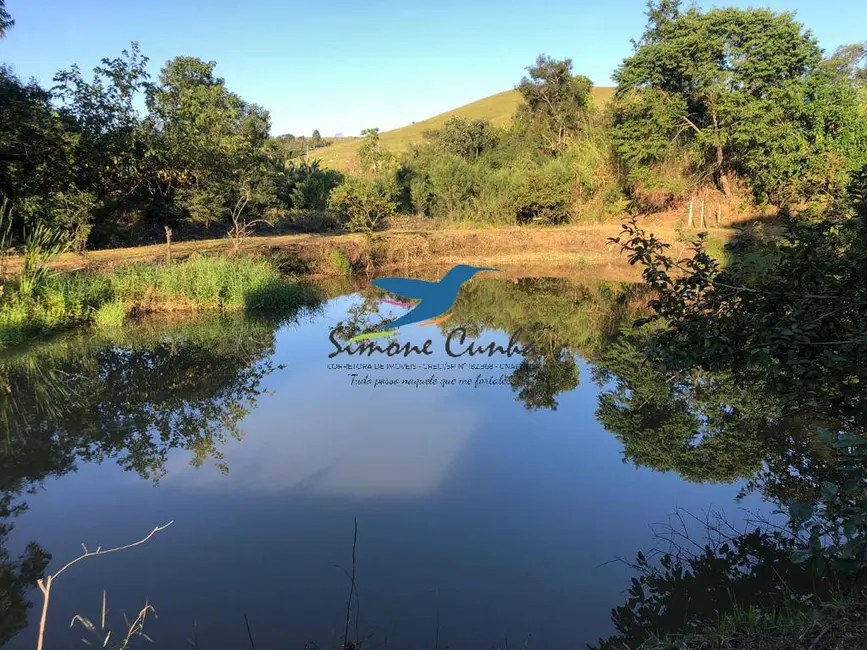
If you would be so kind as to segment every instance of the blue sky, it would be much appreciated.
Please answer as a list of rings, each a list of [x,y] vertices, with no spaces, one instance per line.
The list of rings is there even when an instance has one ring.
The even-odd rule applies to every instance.
[[[19,75],[49,84],[54,72],[75,63],[89,70],[103,57],[116,55],[134,39],[150,59],[154,77],[165,60],[181,54],[217,61],[217,74],[225,78],[230,89],[270,110],[274,133],[310,134],[317,127],[323,135],[355,135],[363,128],[375,126],[385,130],[416,121],[514,86],[540,51],[557,58],[572,57],[575,71],[589,76],[597,85],[610,85],[610,74],[630,49],[629,39],[640,35],[645,22],[645,0],[549,0],[545,1],[474,0],[353,0],[248,0],[242,3],[216,0],[7,0],[7,9],[18,23],[0,43],[0,62],[10,63]],[[867,38],[867,3],[860,0],[735,0],[701,5],[767,6],[775,10],[796,10],[799,19],[812,29],[826,50]]]

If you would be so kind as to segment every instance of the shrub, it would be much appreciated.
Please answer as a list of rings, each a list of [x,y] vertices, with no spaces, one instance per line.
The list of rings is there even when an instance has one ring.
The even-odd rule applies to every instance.
[[[310,163],[299,163],[289,167],[283,172],[283,180],[284,184],[280,191],[281,197],[288,208],[294,211],[304,211],[308,210],[323,211],[328,207],[328,199],[332,190],[339,185],[342,180],[342,176],[338,171],[321,169],[318,159]]]
[[[118,327],[122,325],[126,317],[127,312],[124,303],[120,300],[113,300],[102,305],[95,311],[93,318],[93,323],[96,328],[105,328]]]
[[[350,231],[371,234],[375,230],[385,225],[387,218],[395,213],[397,204],[394,198],[396,188],[386,181],[375,178],[352,177],[332,191],[329,203],[330,207]]]
[[[429,170],[429,180],[432,193],[435,198],[438,213],[454,219],[466,208],[469,199],[473,196],[476,185],[476,166],[469,163],[459,156],[444,153],[438,156]]]
[[[346,254],[341,250],[337,248],[329,248],[319,265],[319,271],[324,274],[329,275],[347,275],[351,274],[352,266],[350,261]]]

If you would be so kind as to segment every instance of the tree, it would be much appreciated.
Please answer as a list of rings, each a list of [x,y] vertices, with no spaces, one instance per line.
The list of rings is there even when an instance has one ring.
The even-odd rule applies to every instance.
[[[845,75],[855,82],[867,83],[867,42],[863,42],[853,44],[843,45],[837,48],[834,53],[826,62],[840,73]]]
[[[188,57],[177,57],[167,63],[160,74],[159,85],[149,97],[149,103],[160,137],[160,154],[163,158],[164,173],[173,185],[176,203],[187,212],[191,221],[207,226],[231,215],[234,221],[246,209],[253,208],[261,212],[266,208],[265,193],[257,191],[268,182],[269,169],[265,149],[270,123],[269,113],[258,106],[246,103],[237,95],[226,90],[224,80],[213,76],[215,63]]]
[[[856,94],[839,76],[826,74],[817,40],[788,14],[777,14],[767,10],[715,9],[702,14],[696,7],[680,13],[677,2],[668,0],[650,4],[648,26],[633,55],[623,62],[614,75],[618,85],[615,97],[613,134],[618,152],[630,168],[674,158],[682,150],[702,182],[712,182],[727,195],[731,194],[730,177],[733,173],[747,177],[757,198],[791,203],[801,197],[830,192],[839,195],[846,182],[834,184],[835,156],[843,158],[866,145],[867,131],[858,116]]]
[[[498,139],[489,121],[480,119],[471,120],[453,116],[444,123],[441,130],[424,134],[428,139],[432,139],[445,152],[456,155],[468,160],[476,160],[486,151],[494,147]]]
[[[0,201],[7,201],[13,217],[17,223],[27,222],[33,225],[44,221],[53,229],[68,234],[90,221],[90,208],[96,202],[78,168],[78,145],[80,140],[75,124],[59,115],[51,101],[51,94],[34,83],[24,84],[12,74],[8,68],[0,66]],[[78,209],[85,205],[84,214]]]
[[[343,177],[338,171],[322,169],[318,160],[314,160],[310,163],[302,162],[288,165],[282,174],[278,194],[289,209],[294,211],[313,210],[326,210],[328,206],[328,201],[331,191],[341,183]]]
[[[587,114],[591,107],[591,92],[593,84],[587,77],[580,75],[572,75],[572,59],[557,61],[540,54],[535,65],[527,68],[530,77],[524,77],[517,87],[526,103],[519,108],[518,118],[525,128],[537,131],[548,149],[555,153],[563,150],[573,138],[586,126]]]
[[[363,139],[358,151],[358,160],[364,172],[368,174],[375,174],[383,170],[390,157],[387,151],[383,150],[380,141],[380,130],[377,128],[368,128],[362,130],[361,134]]]
[[[146,66],[150,60],[141,54],[138,44],[133,42],[129,50],[123,50],[121,56],[113,59],[105,58],[94,69],[91,83],[85,80],[78,66],[57,73],[54,78],[53,98],[60,104],[59,111],[73,126],[78,135],[75,152],[78,181],[95,194],[98,201],[105,201],[132,194],[146,182],[143,162],[150,144],[149,136],[135,107],[137,95],[153,92]]]
[[[5,8],[5,0],[0,0],[0,38],[5,37],[6,31],[15,25],[15,22]]]

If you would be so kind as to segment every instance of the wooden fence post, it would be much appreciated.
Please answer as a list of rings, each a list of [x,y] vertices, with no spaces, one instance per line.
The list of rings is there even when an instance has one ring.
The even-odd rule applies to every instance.
[[[168,226],[164,226],[165,231],[166,235],[166,262],[170,263],[172,259],[171,256],[171,246],[172,230]]]

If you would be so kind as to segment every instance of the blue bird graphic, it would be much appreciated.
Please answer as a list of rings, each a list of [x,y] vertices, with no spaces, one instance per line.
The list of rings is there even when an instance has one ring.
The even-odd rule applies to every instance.
[[[379,278],[370,282],[373,286],[408,299],[421,300],[414,308],[401,317],[378,328],[378,330],[393,330],[402,326],[433,319],[448,311],[456,299],[462,284],[481,271],[499,271],[495,268],[477,267],[461,264],[454,267],[438,282],[433,282],[415,279],[397,277]]]

